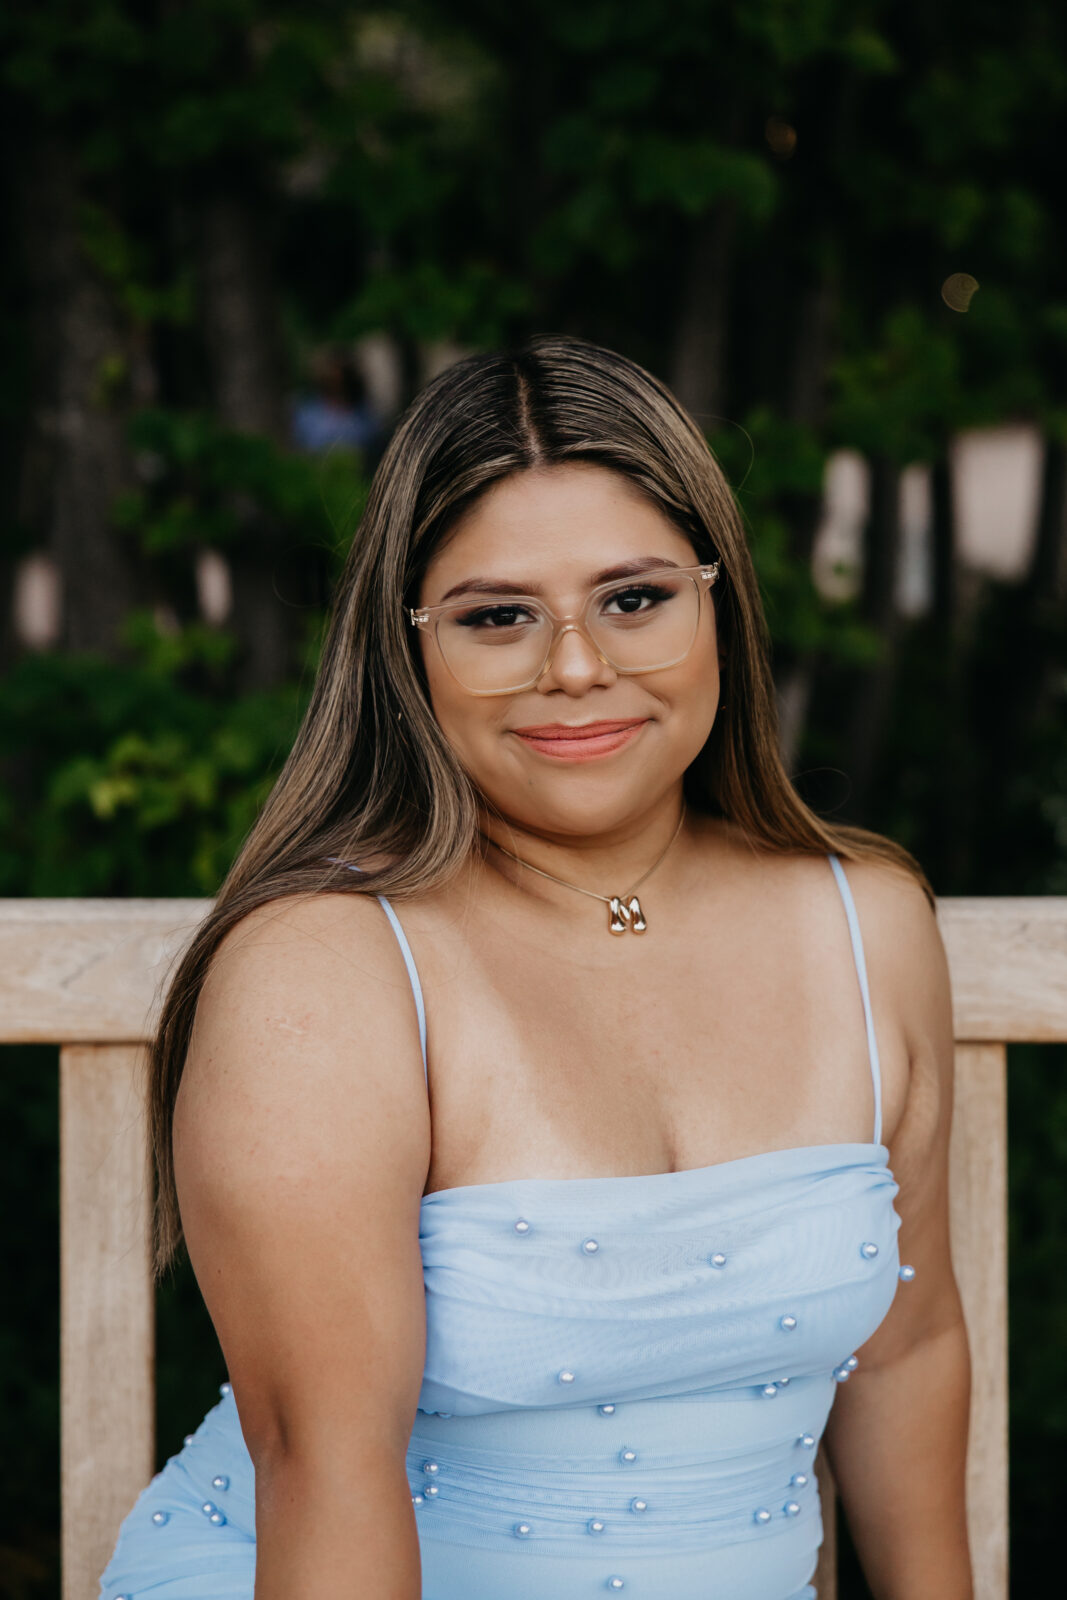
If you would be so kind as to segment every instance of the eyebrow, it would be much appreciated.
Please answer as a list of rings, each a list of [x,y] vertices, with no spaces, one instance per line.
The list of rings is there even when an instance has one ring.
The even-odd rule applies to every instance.
[[[537,583],[509,582],[493,579],[475,577],[466,579],[450,588],[436,604],[442,604],[455,596],[463,594],[476,594],[504,596],[521,595],[544,597],[544,586]],[[618,578],[623,578],[662,568],[677,568],[678,564],[665,557],[645,556],[620,563],[591,575],[587,583],[590,589]]]

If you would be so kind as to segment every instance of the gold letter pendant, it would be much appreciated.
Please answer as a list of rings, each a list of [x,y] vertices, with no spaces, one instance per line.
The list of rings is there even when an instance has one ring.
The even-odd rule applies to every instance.
[[[637,895],[631,895],[628,901],[624,902],[620,896],[612,897],[609,903],[609,931],[613,934],[622,934],[628,929],[638,934],[645,931],[647,924]]]

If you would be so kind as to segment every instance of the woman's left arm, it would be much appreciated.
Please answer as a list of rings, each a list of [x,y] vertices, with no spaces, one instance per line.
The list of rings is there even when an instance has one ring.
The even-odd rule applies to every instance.
[[[875,864],[848,864],[862,922],[871,930],[869,973],[876,1014],[880,988],[883,1021],[894,1007],[908,1048],[907,1096],[890,1144],[890,1166],[900,1188],[894,1204],[901,1220],[898,1238],[901,1262],[915,1267],[914,1280],[900,1283],[889,1313],[860,1351],[850,1382],[840,1384],[823,1438],[852,1538],[874,1600],[973,1600],[973,1577],[968,1546],[965,1485],[971,1378],[968,1339],[950,1254],[948,1160],[953,1095],[954,1041],[948,964],[934,912],[917,884]]]

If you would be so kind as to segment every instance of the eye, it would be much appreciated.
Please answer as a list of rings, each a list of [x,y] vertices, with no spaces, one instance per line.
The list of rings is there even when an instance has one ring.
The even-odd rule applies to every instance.
[[[484,629],[491,630],[516,628],[524,619],[537,620],[528,608],[516,603],[507,603],[480,607],[467,611],[454,613],[452,619],[453,625],[474,630]]]
[[[665,602],[673,598],[677,592],[676,588],[668,585],[649,583],[642,583],[629,586],[615,591],[606,598],[605,607],[619,603],[621,610],[616,615],[631,616],[647,614],[657,609]]]

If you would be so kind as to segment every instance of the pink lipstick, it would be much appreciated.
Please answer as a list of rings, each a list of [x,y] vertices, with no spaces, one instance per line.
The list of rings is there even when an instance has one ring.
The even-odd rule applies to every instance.
[[[536,725],[512,730],[529,747],[556,760],[585,761],[612,753],[630,742],[649,719],[610,720],[571,725],[561,724]]]

